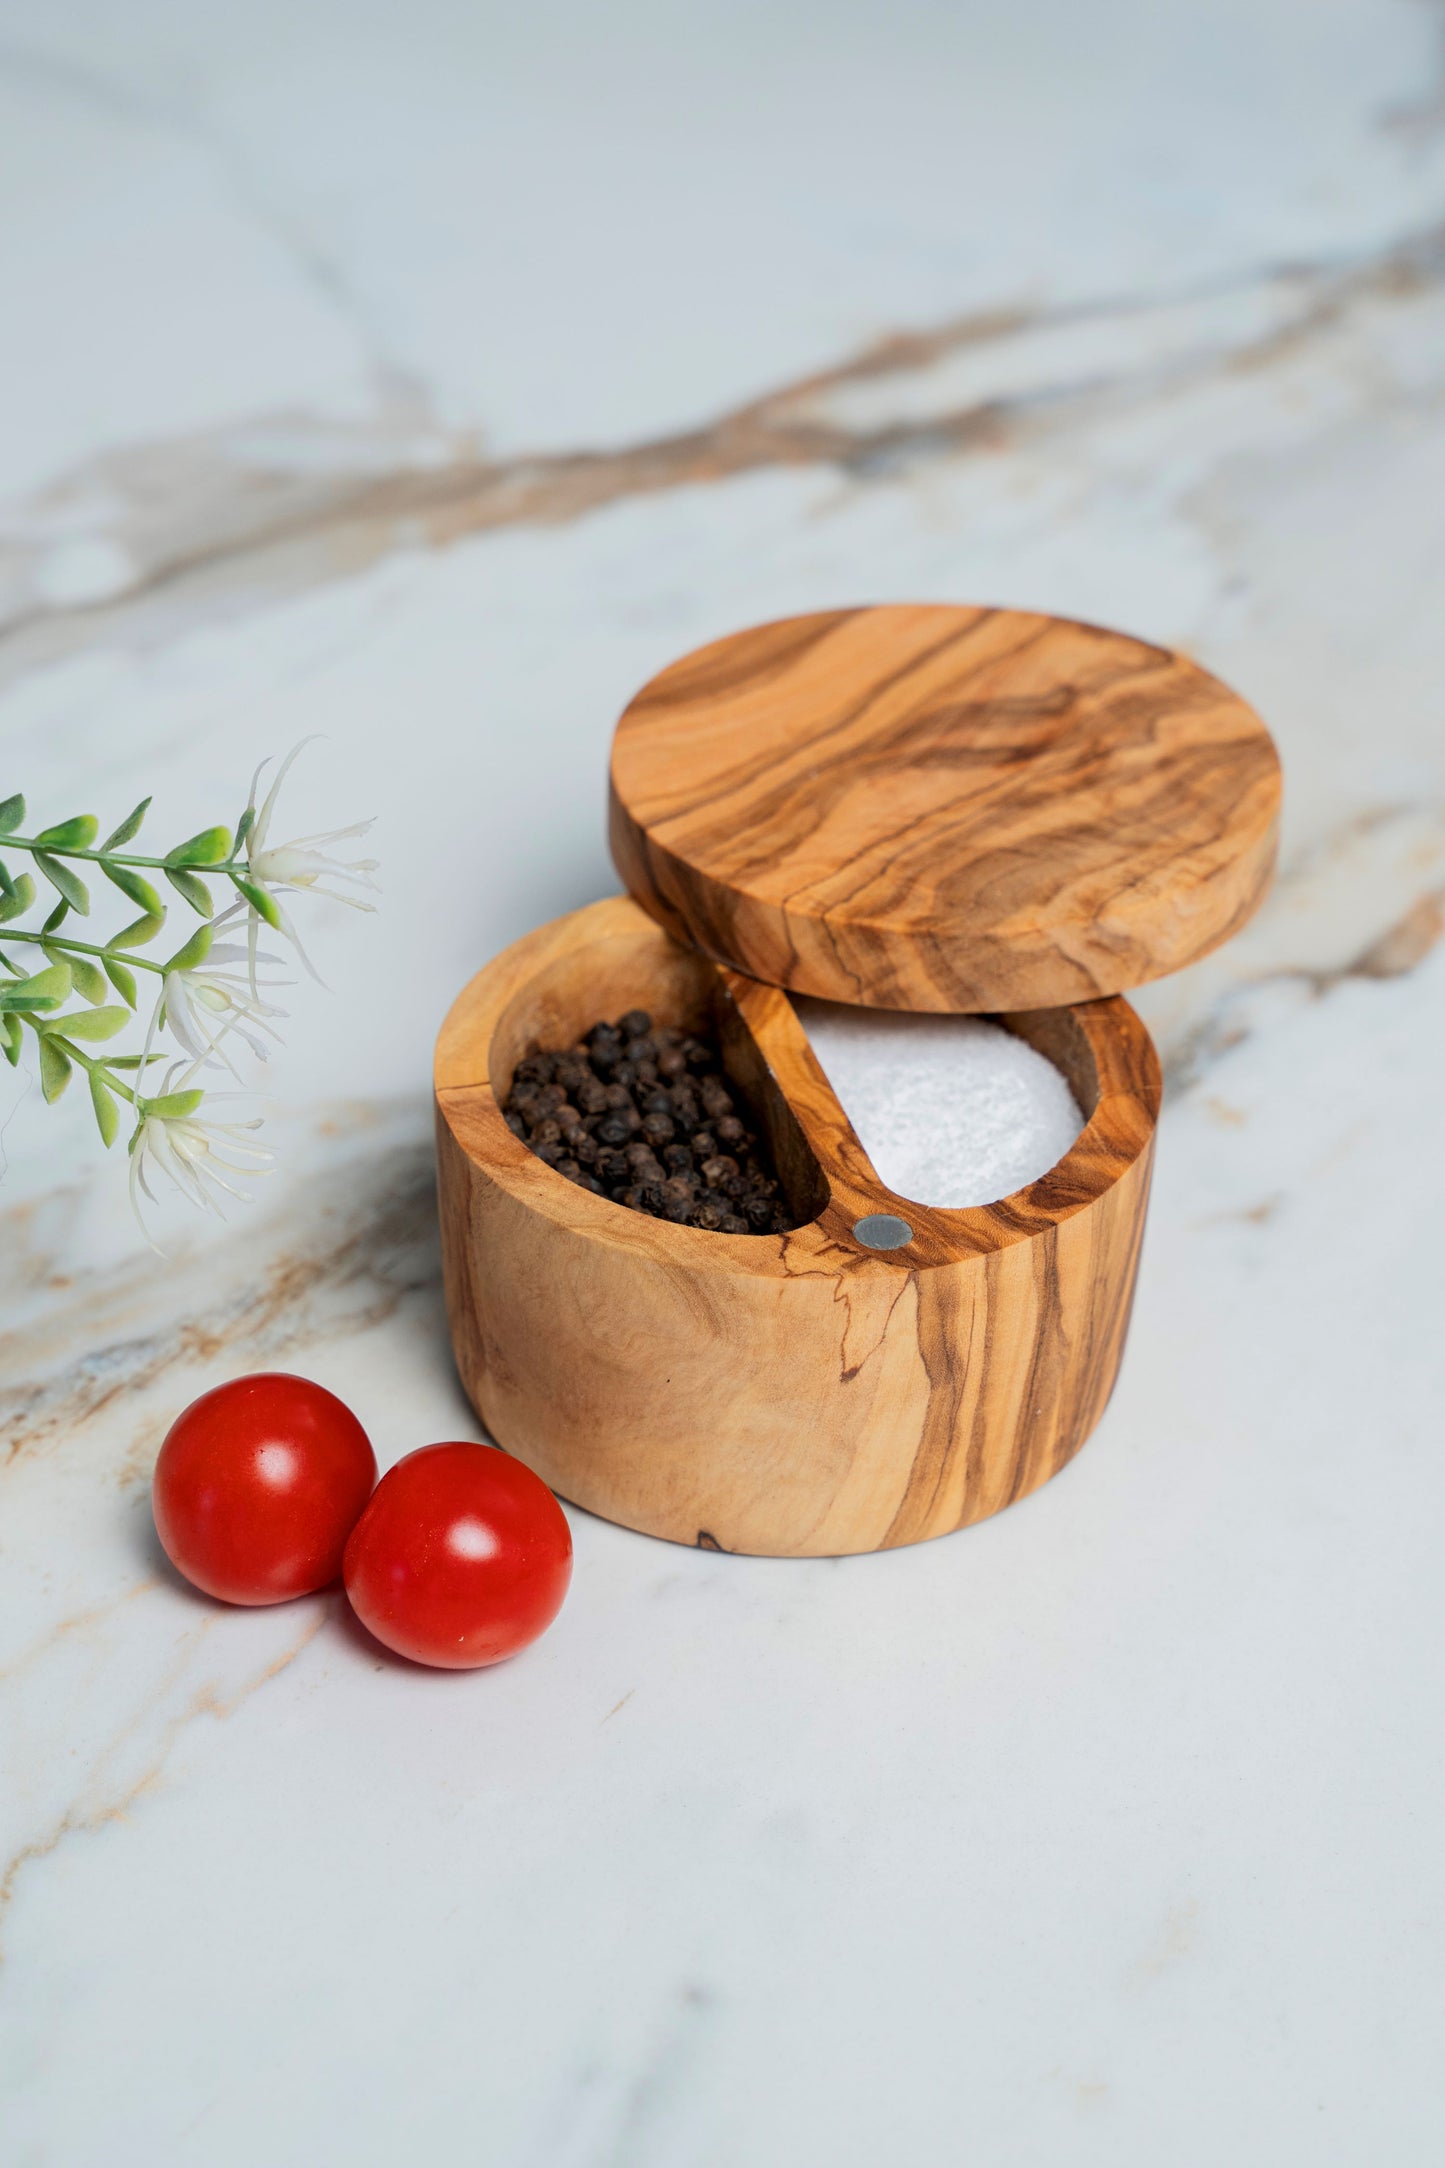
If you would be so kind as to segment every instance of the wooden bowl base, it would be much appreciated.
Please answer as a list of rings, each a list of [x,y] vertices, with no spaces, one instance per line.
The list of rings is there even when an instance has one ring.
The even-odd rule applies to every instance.
[[[462,1382],[491,1434],[569,1500],[629,1526],[687,1544],[774,1555],[831,1555],[885,1548],[939,1535],[991,1514],[1047,1480],[1079,1449],[1104,1409],[1120,1363],[1142,1236],[1159,1099],[1158,1061],[1143,1025],[1120,997],[998,1018],[1064,1070],[1087,1121],[1057,1167],[1007,1200],[966,1211],[928,1208],[895,1196],[879,1180],[825,1078],[787,996],[677,945],[629,900],[614,898],[544,927],[499,956],[462,992],[437,1041],[436,1091],[443,1260],[452,1337]],[[516,1062],[535,1047],[567,1047],[597,1019],[636,1007],[683,1027],[712,1022],[729,1070],[764,1126],[798,1227],[783,1235],[723,1235],[659,1222],[579,1188],[536,1159],[500,1113]],[[912,1238],[897,1249],[871,1248],[854,1229],[877,1214],[905,1220]]]

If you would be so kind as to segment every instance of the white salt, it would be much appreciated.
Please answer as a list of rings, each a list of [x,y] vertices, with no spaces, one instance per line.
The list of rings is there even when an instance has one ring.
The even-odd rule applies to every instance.
[[[1063,1157],[1085,1124],[1066,1079],[1046,1058],[1002,1027],[976,1018],[870,1010],[795,996],[794,1005],[824,1072],[880,1179],[900,1197],[927,1206],[958,1208],[995,1202],[1043,1175]]]

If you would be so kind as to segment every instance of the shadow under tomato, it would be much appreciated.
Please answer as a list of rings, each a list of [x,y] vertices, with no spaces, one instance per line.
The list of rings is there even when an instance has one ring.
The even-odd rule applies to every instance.
[[[464,1667],[453,1667],[427,1664],[393,1651],[373,1635],[356,1614],[338,1584],[338,1628],[354,1653],[369,1660],[374,1670],[381,1671],[388,1666],[433,1678],[463,1680],[506,1670],[529,1655],[536,1643],[530,1643],[511,1655],[489,1664]]]

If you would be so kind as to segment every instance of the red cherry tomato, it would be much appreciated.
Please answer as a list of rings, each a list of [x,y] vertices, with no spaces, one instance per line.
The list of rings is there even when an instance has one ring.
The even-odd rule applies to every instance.
[[[367,1434],[343,1401],[313,1381],[284,1374],[256,1374],[225,1383],[197,1399],[177,1418],[160,1447],[151,1496],[157,1533],[172,1563],[195,1587],[231,1603],[254,1606],[280,1602],[322,1587],[339,1577],[345,1544],[376,1482],[376,1462]]]
[[[347,1543],[344,1571],[347,1594],[358,1616],[376,1638],[401,1655],[435,1667],[464,1669],[495,1663],[538,1638],[559,1611],[572,1574],[572,1544],[567,1519],[549,1489],[528,1467],[494,1447],[464,1441],[426,1446],[405,1457],[383,1476]]]

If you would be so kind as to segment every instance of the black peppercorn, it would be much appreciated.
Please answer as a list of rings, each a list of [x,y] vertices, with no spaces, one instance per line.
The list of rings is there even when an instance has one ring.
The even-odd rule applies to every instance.
[[[503,1111],[509,1129],[573,1183],[632,1209],[707,1230],[781,1232],[793,1224],[772,1171],[771,1154],[734,1106],[717,1047],[708,1038],[667,1025],[653,1026],[644,1011],[629,1011],[617,1024],[599,1023],[572,1047],[553,1053],[538,1049],[518,1061]]]

